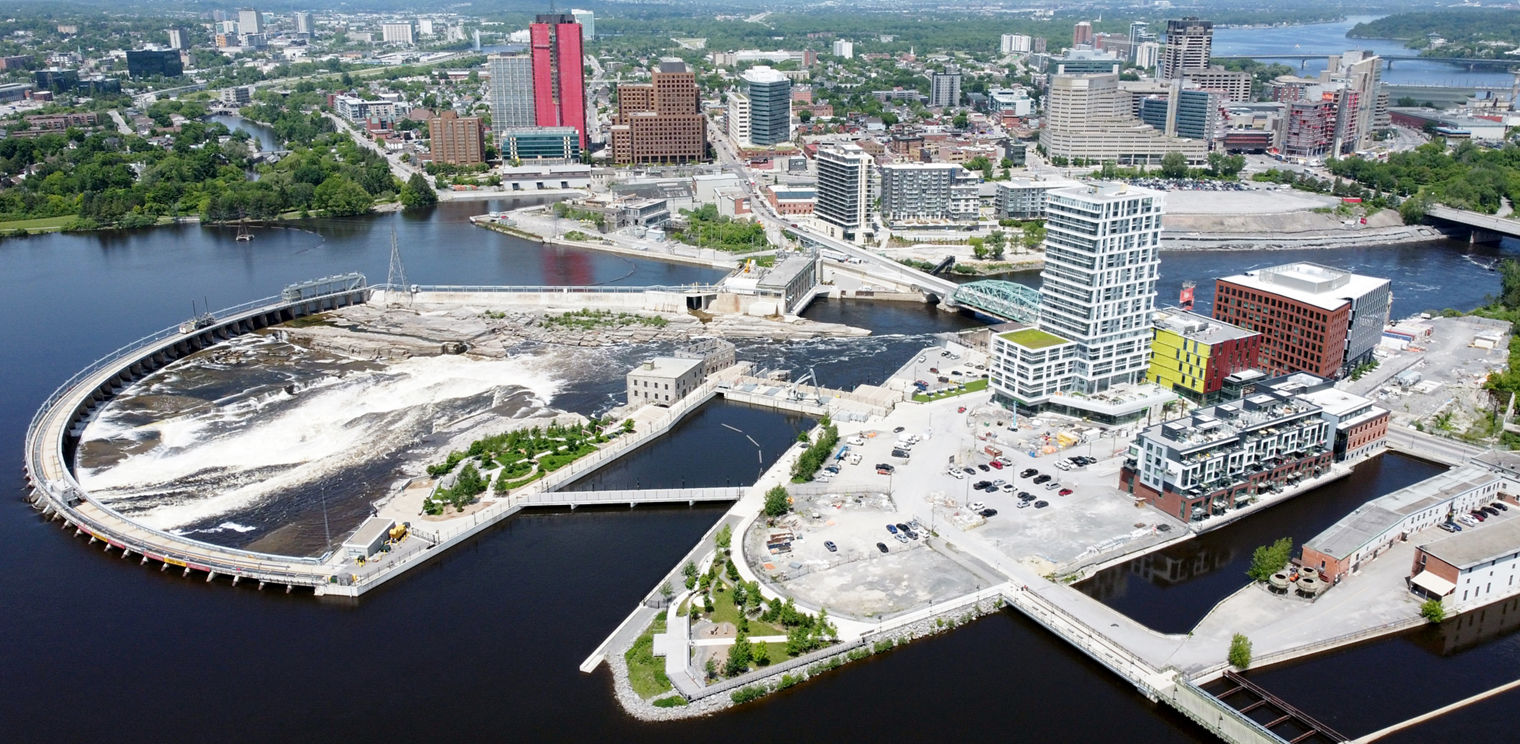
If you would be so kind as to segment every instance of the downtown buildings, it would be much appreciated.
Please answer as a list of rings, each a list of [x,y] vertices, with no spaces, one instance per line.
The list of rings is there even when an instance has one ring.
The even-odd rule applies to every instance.
[[[587,144],[586,98],[582,52],[582,30],[572,14],[541,14],[529,28],[535,119],[535,125],[542,127],[570,126],[576,129],[579,135],[579,145],[583,151]]]
[[[482,120],[478,117],[460,117],[455,111],[447,110],[428,120],[432,162],[459,165],[484,163],[484,130]]]
[[[861,240],[871,229],[870,218],[873,195],[873,157],[854,143],[824,143],[819,146],[817,157],[817,196],[813,213],[823,224],[826,233],[833,238],[851,241]]]
[[[745,89],[729,93],[727,103],[728,135],[738,148],[768,148],[791,140],[791,81],[783,74],[767,66],[757,66],[745,71],[740,77]]]
[[[694,74],[682,60],[673,58],[661,60],[654,70],[651,82],[646,84],[623,84],[618,87],[618,113],[610,132],[612,159],[615,164],[692,162],[704,159],[706,151],[705,119],[700,110],[700,98]]]
[[[1171,136],[1133,117],[1116,74],[1091,74],[1087,75],[1057,75],[1052,78],[1046,102],[1046,126],[1040,131],[1040,144],[1047,156],[1059,162],[1068,161],[1096,163],[1112,161],[1122,165],[1157,165],[1168,152],[1181,152],[1192,164],[1200,164],[1206,159],[1207,143],[1204,139],[1187,139]]]
[[[880,214],[888,226],[965,224],[974,223],[978,216],[978,192],[981,181],[980,175],[954,163],[898,163],[881,166]]]

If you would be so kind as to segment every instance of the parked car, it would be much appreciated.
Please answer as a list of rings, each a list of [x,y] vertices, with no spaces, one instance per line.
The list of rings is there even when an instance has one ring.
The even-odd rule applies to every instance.
[[[1014,492],[1015,488],[1014,484],[1003,484],[1000,488],[1001,491],[1005,493],[1010,493]]]
[[[837,552],[837,546],[834,542],[830,541],[824,541],[824,547],[830,552]]]
[[[1063,488],[1058,491],[1058,495],[1063,496],[1068,496],[1072,494],[1073,490],[1069,488]]]
[[[915,540],[919,539],[919,534],[911,529],[905,529],[901,534],[905,535],[911,540]]]
[[[1046,490],[1057,490],[1062,488],[1062,485],[1058,482],[1053,481],[1046,484],[1045,485]]]
[[[1066,461],[1062,460],[1055,463],[1055,467],[1060,470],[1065,471],[1069,471],[1072,467],[1072,465]]]
[[[888,553],[888,548],[883,542],[879,542],[875,544],[877,548],[881,553]]]
[[[1039,509],[1049,506],[1049,502],[1042,500],[1038,500],[1033,503],[1035,508]]]
[[[969,504],[968,508],[973,511],[979,511],[985,507],[984,502],[976,501]]]
[[[1499,512],[1495,509],[1490,506],[1486,506],[1480,510],[1490,516],[1495,517],[1499,516]]]
[[[947,471],[947,474],[956,479],[965,479],[965,473],[960,470],[951,469]]]
[[[1008,457],[1004,456],[999,456],[994,458],[999,462],[1006,467],[1011,467],[1013,463]]]
[[[965,467],[961,469],[965,474],[970,475],[974,475],[977,471],[972,467]]]
[[[996,460],[993,460],[989,462],[990,467],[1000,470],[1005,466],[1000,462]]]
[[[886,526],[887,531],[892,534],[897,534],[898,529],[896,525],[888,523]]]
[[[1025,492],[1021,492],[1018,494],[1018,498],[1023,501],[1031,501],[1036,498],[1033,493]]]
[[[1016,508],[1026,508],[1030,505],[1030,501],[1021,500],[1016,503]]]
[[[879,474],[892,474],[895,469],[891,464],[885,463],[878,463],[876,466],[876,472]]]
[[[1501,502],[1494,502],[1491,506],[1496,509],[1500,511],[1507,511],[1508,507]]]
[[[1439,524],[1438,527],[1448,532],[1455,532],[1457,531],[1454,525],[1448,522]]]
[[[986,464],[978,464],[977,467],[980,471],[987,472],[991,468]]]
[[[998,510],[991,508],[986,508],[978,512],[979,515],[985,518],[996,516]]]
[[[1452,528],[1451,531],[1458,532],[1462,531],[1462,527],[1454,522],[1449,521],[1444,524]]]
[[[894,534],[895,539],[904,544],[909,543],[909,539],[904,533],[898,532]]]
[[[1033,477],[1039,474],[1037,470],[1033,468],[1029,468],[1024,470],[1019,473],[1020,477],[1024,478],[1028,478]]]
[[[1042,484],[1047,482],[1051,480],[1051,476],[1047,474],[1041,474],[1032,479],[1035,484]]]
[[[957,413],[965,413],[967,409],[965,406],[959,406],[957,410]]]
[[[979,490],[990,484],[990,481],[986,480],[981,480],[972,484],[972,488]]]
[[[893,428],[893,433],[900,433],[904,431],[906,427],[900,426]]]

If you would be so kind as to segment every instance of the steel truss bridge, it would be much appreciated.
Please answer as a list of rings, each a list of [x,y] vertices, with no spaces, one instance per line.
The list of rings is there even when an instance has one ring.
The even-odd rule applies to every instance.
[[[1026,286],[1005,280],[981,280],[959,285],[952,293],[950,299],[952,304],[972,308],[983,313],[1010,321],[1033,323],[1039,318],[1039,291]]]

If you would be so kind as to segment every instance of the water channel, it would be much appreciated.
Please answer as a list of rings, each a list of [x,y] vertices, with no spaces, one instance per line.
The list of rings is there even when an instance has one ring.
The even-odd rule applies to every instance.
[[[16,741],[108,739],[260,741],[338,737],[441,740],[509,736],[518,740],[670,741],[670,737],[758,741],[785,735],[838,740],[925,738],[1109,741],[1118,730],[1137,743],[1200,740],[1200,730],[1159,708],[1020,616],[997,615],[730,713],[680,724],[642,725],[624,716],[610,696],[608,672],[581,675],[575,667],[722,512],[720,507],[528,513],[354,604],[195,582],[113,558],[41,520],[21,502],[19,470],[12,470],[13,498],[0,511],[0,596],[7,600],[0,631],[13,640],[5,653],[0,718]],[[719,272],[570,250],[549,250],[468,226],[469,214],[508,206],[505,202],[445,203],[429,214],[313,221],[259,230],[251,243],[234,243],[231,230],[193,226],[93,235],[54,235],[0,242],[0,304],[12,322],[0,325],[0,374],[9,386],[0,400],[0,452],[20,453],[26,421],[51,388],[103,352],[187,317],[192,300],[223,306],[272,294],[287,282],[353,270],[384,280],[393,227],[403,248],[409,281],[424,283],[664,284],[712,280]],[[966,326],[968,320],[915,306],[825,302],[811,315],[869,326],[877,335],[855,342],[741,343],[740,355],[796,370],[812,366],[823,384],[842,386],[880,379],[939,332]],[[1497,276],[1443,247],[1314,251],[1315,260],[1393,276],[1401,312],[1436,306],[1470,307],[1497,290]],[[1426,657],[1421,674],[1452,680],[1513,653],[1514,635],[1505,635],[1448,657],[1404,650],[1400,639],[1296,666],[1340,680],[1384,675],[1391,666]],[[1256,253],[1165,254],[1163,274],[1205,280],[1277,258]],[[699,440],[712,420],[783,441],[805,422],[722,405],[687,422]],[[754,449],[736,437],[715,443],[739,479],[752,476]],[[1379,698],[1367,703],[1382,712],[1347,731],[1422,711],[1424,702]],[[617,389],[609,382],[601,389],[567,391],[567,408],[596,407]],[[682,429],[657,451],[657,460],[686,457]],[[1329,718],[1353,702],[1310,699],[1310,711]],[[1337,500],[1314,518],[1335,519],[1348,501]],[[1471,716],[1459,713],[1441,724],[1454,727]],[[1182,621],[1198,614],[1183,602]]]

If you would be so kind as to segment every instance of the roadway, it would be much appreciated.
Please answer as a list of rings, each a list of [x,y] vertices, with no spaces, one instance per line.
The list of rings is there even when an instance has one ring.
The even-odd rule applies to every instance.
[[[752,215],[766,226],[767,236],[778,245],[785,245],[784,232],[790,231],[804,239],[846,255],[871,268],[874,273],[884,274],[891,281],[915,287],[947,299],[958,285],[954,282],[901,264],[894,260],[851,243],[832,238],[792,220],[797,218],[776,213],[739,157],[732,149],[721,131],[709,122],[708,139],[712,144],[717,161],[722,169],[737,176],[750,201]]]

